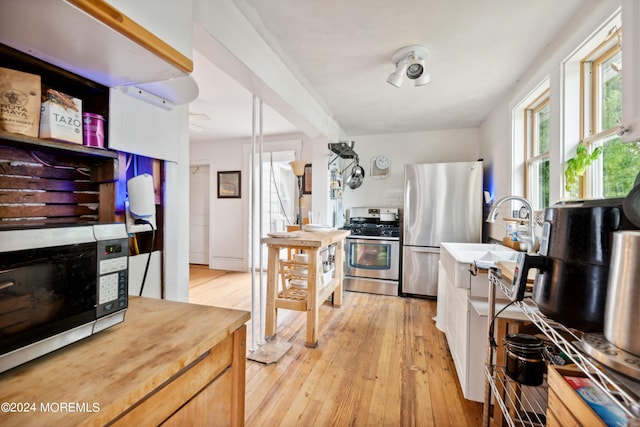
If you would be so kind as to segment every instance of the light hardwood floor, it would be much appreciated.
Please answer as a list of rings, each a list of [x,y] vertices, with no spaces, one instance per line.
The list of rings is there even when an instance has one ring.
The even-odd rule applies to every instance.
[[[281,309],[278,314],[278,339],[293,343],[292,349],[277,363],[269,365],[247,360],[246,381],[246,426],[480,426],[482,422],[482,404],[463,399],[454,367],[443,333],[436,329],[432,319],[436,311],[436,302],[428,300],[345,292],[342,308],[338,308],[325,301],[320,311],[319,345],[315,348],[305,348],[305,313]],[[190,302],[247,310],[251,307],[251,279],[249,273],[223,272],[192,265],[190,269]],[[251,326],[249,321],[247,343],[251,346]]]

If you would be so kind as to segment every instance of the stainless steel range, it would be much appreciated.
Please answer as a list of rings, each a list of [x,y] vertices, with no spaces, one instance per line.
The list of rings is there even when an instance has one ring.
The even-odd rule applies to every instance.
[[[400,234],[401,230],[400,221],[400,212],[398,208],[350,208],[348,215],[348,222],[344,228],[351,230],[351,234],[346,238],[345,247],[344,286],[345,290],[397,296],[399,292],[400,278]]]

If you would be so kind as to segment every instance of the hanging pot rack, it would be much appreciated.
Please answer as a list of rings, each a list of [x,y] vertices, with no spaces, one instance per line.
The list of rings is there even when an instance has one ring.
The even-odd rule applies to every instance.
[[[329,148],[336,156],[331,159],[329,163],[329,166],[336,160],[339,158],[344,159],[353,159],[353,161],[343,168],[342,177],[344,181],[349,173],[349,168],[354,167],[354,168],[359,167],[359,159],[358,154],[354,151],[355,141],[341,141],[336,143],[329,143],[328,146]],[[360,180],[364,177],[364,169],[360,168],[362,171],[362,177]],[[353,174],[355,170],[351,170],[351,174]],[[352,188],[359,188],[359,183],[357,186]]]
[[[343,172],[347,170],[353,165],[359,165],[359,158],[356,152],[354,151],[355,141],[341,141],[336,143],[329,143],[328,146],[329,148],[336,156],[331,159],[328,165],[330,165],[339,158],[344,159],[354,159],[353,161],[343,168]]]
[[[339,158],[346,159],[350,159],[357,158],[357,153],[354,151],[355,141],[342,141],[335,143],[329,143],[328,148],[337,155],[329,162],[329,166],[330,165]]]

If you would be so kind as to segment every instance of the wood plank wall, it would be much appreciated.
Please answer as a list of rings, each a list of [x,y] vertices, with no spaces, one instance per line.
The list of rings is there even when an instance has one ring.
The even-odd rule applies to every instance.
[[[113,173],[97,178],[95,177],[105,174],[101,165],[105,160],[84,156],[66,156],[39,151],[0,145],[0,227],[4,228],[22,225],[51,225],[59,223],[99,222],[99,215],[101,183],[115,180]],[[112,159],[105,159],[112,163]]]

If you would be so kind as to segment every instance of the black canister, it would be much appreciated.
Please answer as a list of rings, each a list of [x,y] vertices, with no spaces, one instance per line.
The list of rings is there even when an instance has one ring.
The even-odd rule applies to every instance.
[[[535,336],[524,334],[508,334],[505,339],[506,361],[506,373],[512,379],[524,385],[533,386],[538,386],[542,384],[545,367],[545,363],[543,359],[543,350],[544,346],[541,340]]]

